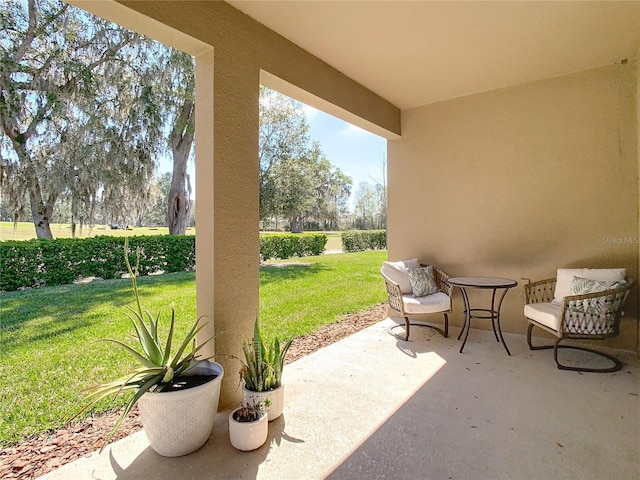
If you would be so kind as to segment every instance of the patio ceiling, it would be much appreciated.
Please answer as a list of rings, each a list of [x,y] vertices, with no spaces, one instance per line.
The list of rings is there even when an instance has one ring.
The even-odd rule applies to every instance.
[[[230,4],[318,57],[400,108],[405,109],[480,92],[557,76],[635,58],[640,44],[640,2],[530,2],[304,1],[257,1],[229,0]]]

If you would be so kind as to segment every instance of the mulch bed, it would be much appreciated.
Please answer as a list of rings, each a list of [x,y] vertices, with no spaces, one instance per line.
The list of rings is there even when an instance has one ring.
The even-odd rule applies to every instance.
[[[101,447],[103,439],[114,424],[121,411],[115,411],[86,419],[82,422],[69,424],[59,430],[28,439],[11,447],[0,450],[0,478],[30,480],[38,477],[76,459],[89,455]],[[286,363],[290,363],[371,325],[387,317],[387,303],[375,306],[367,311],[348,315],[344,320],[324,327],[317,332],[294,339],[286,358]],[[120,427],[113,439],[114,441],[125,437],[142,429],[137,410],[134,409]]]

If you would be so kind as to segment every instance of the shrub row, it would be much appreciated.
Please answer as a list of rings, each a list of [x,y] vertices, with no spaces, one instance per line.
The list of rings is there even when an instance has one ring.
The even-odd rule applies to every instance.
[[[384,250],[387,248],[386,241],[386,230],[371,230],[369,231],[354,231],[342,233],[342,250],[345,252],[352,252],[368,250]]]
[[[126,271],[123,252],[124,237],[98,236],[85,239],[68,239],[16,241],[8,241],[0,242],[0,291],[7,291],[42,286],[51,286],[71,283],[81,278],[98,277],[105,279],[121,277]],[[131,262],[135,262],[135,249],[140,246],[140,274],[145,275],[159,271],[175,272],[193,269],[195,265],[195,236],[183,236],[160,235],[156,236],[130,236]]]
[[[320,255],[324,252],[328,237],[324,234],[265,234],[260,236],[260,255],[263,261],[272,258],[276,258],[283,259],[298,256]]]
[[[85,239],[68,239],[16,241],[0,241],[0,291],[7,291],[44,286],[51,286],[71,283],[82,278],[97,277],[105,279],[120,278],[126,271],[123,253],[124,237],[99,236]],[[175,272],[195,269],[195,236],[152,235],[152,236],[130,236],[131,262],[134,263],[136,247],[140,247],[140,275],[147,275],[158,271]],[[263,261],[272,258],[288,258],[294,256],[319,255],[323,253],[327,242],[327,236],[323,234],[268,234],[260,236],[260,254]]]

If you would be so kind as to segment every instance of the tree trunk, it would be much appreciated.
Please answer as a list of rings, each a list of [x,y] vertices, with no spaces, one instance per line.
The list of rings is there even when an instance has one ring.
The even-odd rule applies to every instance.
[[[296,216],[290,220],[290,229],[291,233],[301,233],[302,231],[302,220],[300,216]]]
[[[169,233],[172,235],[180,235],[185,234],[189,220],[191,205],[189,190],[187,187],[189,180],[186,171],[186,160],[184,166],[179,165],[180,162],[176,162],[176,157],[174,154],[174,168],[168,202],[168,211]]]
[[[28,190],[32,217],[36,233],[37,239],[54,239],[50,227],[50,221],[57,195],[51,193],[46,203],[43,199],[42,191],[36,175],[32,168],[28,167],[23,171],[28,179]],[[20,160],[23,165],[29,165],[28,160],[29,160],[24,143],[18,143],[14,141],[13,144],[19,146],[15,150],[18,155]]]
[[[170,143],[172,148],[173,164],[173,171],[168,200],[168,213],[169,233],[173,235],[184,235],[189,223],[191,207],[189,178],[187,172],[187,166],[192,146],[194,135],[194,100],[185,100],[173,125],[170,137]]]
[[[77,202],[76,195],[74,194],[72,195],[71,204],[71,228],[72,238],[76,238],[76,229],[77,207]]]
[[[38,239],[46,238],[47,239],[53,239],[53,237],[50,226],[50,221],[53,210],[54,201],[50,201],[46,205],[42,198],[40,187],[36,180],[33,180],[29,188],[29,193],[32,215],[36,233]]]

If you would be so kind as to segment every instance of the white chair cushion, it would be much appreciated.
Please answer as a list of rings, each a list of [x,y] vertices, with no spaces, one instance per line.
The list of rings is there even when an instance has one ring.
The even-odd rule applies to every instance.
[[[418,259],[414,258],[409,260],[392,262],[384,261],[382,266],[383,272],[388,278],[399,285],[403,294],[408,294],[412,293],[412,288],[407,270],[409,268],[419,268],[420,266]]]
[[[429,296],[417,297],[410,295],[403,295],[403,300],[405,313],[410,314],[414,314],[435,313],[449,311],[451,307],[451,300],[449,296],[442,292],[438,292]]]
[[[561,320],[562,311],[560,306],[554,303],[535,303],[533,304],[526,304],[524,307],[524,316],[531,319],[556,331],[559,331]]]
[[[626,276],[626,268],[602,269],[578,268],[580,269],[558,269],[557,274],[556,285],[554,295],[554,303],[561,303],[563,298],[567,296],[574,295],[571,290],[571,284],[574,276],[592,280],[603,281],[613,281],[620,282],[625,280]]]

